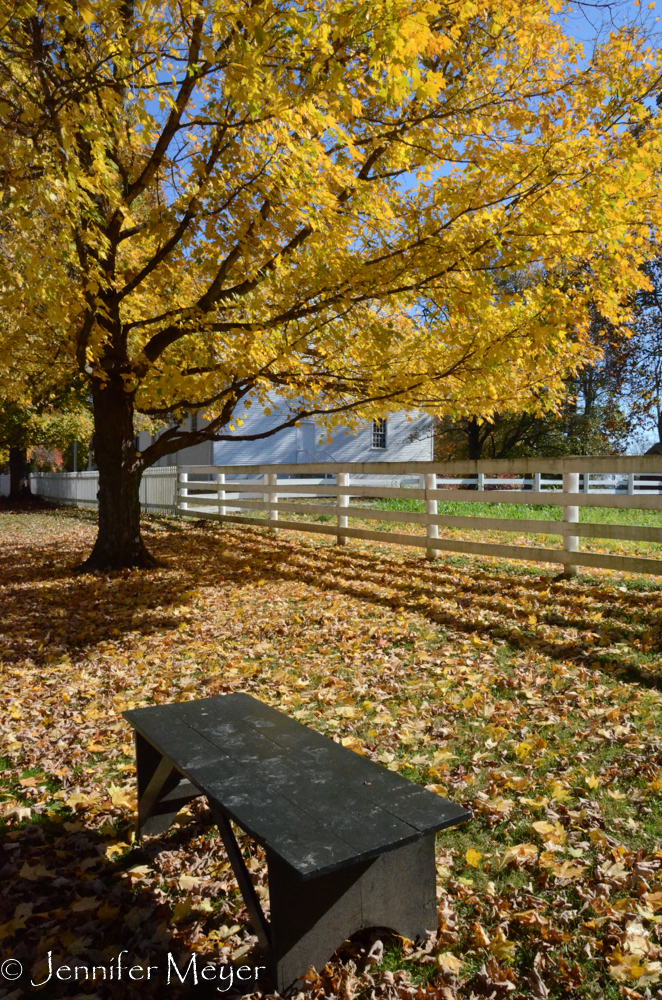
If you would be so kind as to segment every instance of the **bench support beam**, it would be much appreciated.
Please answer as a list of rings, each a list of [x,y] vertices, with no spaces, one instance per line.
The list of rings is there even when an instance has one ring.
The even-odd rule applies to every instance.
[[[182,775],[171,759],[160,753],[136,731],[136,761],[138,796],[138,840],[143,835],[157,835],[166,831],[181,808],[189,802],[203,793]]]
[[[270,946],[270,926],[264,915],[256,892],[245,864],[244,860],[228,819],[218,802],[210,798],[209,803],[215,822],[218,828],[227,854],[240,890],[251,919],[252,925],[261,946],[267,950]]]
[[[434,846],[435,838],[433,834],[373,859],[316,878],[303,880],[287,865],[267,848],[271,916],[273,973],[277,991],[282,992],[304,975],[311,965],[319,972],[345,940],[358,931],[373,927],[384,927],[411,940],[423,937],[437,927],[436,879]]]

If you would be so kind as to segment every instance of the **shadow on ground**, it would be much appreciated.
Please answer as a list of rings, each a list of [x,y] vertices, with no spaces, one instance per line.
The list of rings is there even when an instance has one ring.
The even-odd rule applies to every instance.
[[[476,559],[441,558],[431,563],[402,550],[335,546],[327,541],[245,527],[224,529],[207,522],[189,523],[151,522],[145,534],[150,549],[165,565],[160,570],[79,576],[71,570],[86,549],[63,536],[62,541],[21,546],[20,559],[10,550],[0,558],[5,658],[15,662],[28,658],[37,665],[66,654],[77,654],[127,633],[147,635],[181,627],[181,610],[188,604],[190,588],[247,586],[270,581],[302,583],[376,605],[417,614],[461,637],[504,640],[516,648],[536,650],[554,659],[595,664],[615,675],[653,687],[662,687],[662,672],[655,664],[662,650],[662,610],[658,588],[636,590],[616,574],[558,582],[550,575],[516,565],[497,567]]]

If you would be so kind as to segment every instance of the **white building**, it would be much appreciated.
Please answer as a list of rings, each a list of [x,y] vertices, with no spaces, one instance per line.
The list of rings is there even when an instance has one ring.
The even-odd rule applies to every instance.
[[[433,460],[433,422],[431,417],[421,413],[409,414],[400,410],[384,419],[370,421],[357,431],[342,429],[336,430],[328,442],[328,432],[310,419],[302,419],[298,425],[280,431],[272,436],[256,440],[210,441],[185,449],[159,460],[158,465],[225,465],[298,464],[326,462],[429,461]],[[260,433],[276,426],[286,417],[288,410],[274,402],[269,417],[257,406],[237,411],[236,416],[244,421],[236,431],[237,435]],[[197,426],[201,417],[194,415],[185,422],[187,431]],[[152,439],[141,431],[139,448],[146,448]]]

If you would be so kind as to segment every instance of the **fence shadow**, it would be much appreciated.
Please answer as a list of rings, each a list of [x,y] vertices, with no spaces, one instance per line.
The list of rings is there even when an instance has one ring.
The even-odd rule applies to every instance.
[[[0,584],[3,590],[5,659],[14,662],[27,658],[38,665],[67,654],[77,654],[128,633],[144,636],[181,627],[181,611],[189,602],[191,588],[245,586],[266,579],[303,584],[388,608],[411,612],[460,637],[504,640],[519,648],[536,650],[555,659],[589,662],[652,686],[662,686],[662,673],[641,662],[662,651],[662,621],[658,613],[659,591],[627,589],[617,574],[555,582],[556,568],[492,564],[475,557],[442,557],[431,562],[417,553],[352,544],[339,547],[324,538],[246,527],[222,527],[206,520],[197,524],[161,522],[148,531],[148,545],[165,566],[160,570],[116,573],[105,576],[77,576],[70,569],[82,557],[93,536],[32,545],[28,536],[17,549],[0,557]]]

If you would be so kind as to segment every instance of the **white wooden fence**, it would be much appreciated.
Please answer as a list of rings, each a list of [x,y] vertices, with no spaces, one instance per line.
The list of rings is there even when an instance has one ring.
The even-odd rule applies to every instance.
[[[53,499],[60,503],[80,506],[97,505],[98,471],[85,471],[76,473],[42,473],[32,474],[30,478],[32,492],[47,499]],[[142,508],[148,513],[176,515],[177,468],[173,466],[148,469],[143,475],[140,487],[140,500]]]
[[[662,575],[662,552],[660,559],[579,551],[580,537],[662,543],[662,456],[643,457],[589,458],[433,463],[378,463],[236,466],[180,466],[177,513],[183,516],[334,535],[340,545],[354,538],[425,548],[427,558],[434,558],[442,551],[562,564],[565,575],[574,575],[580,566]],[[562,508],[560,520],[547,520],[438,514],[438,501],[555,506]],[[561,536],[563,546],[557,549],[439,537],[439,527]],[[660,511],[660,527],[579,522],[579,506]],[[395,498],[424,501],[425,511],[385,510],[350,504],[350,498]],[[350,527],[349,519],[425,525],[426,535]],[[333,517],[334,523],[280,519],[280,513]],[[308,483],[299,477],[309,475]]]
[[[611,539],[662,543],[662,456],[643,457],[535,459],[434,463],[321,463],[301,465],[189,466],[154,468],[143,474],[140,499],[145,511],[268,527],[334,535],[341,546],[353,538],[424,548],[429,559],[443,551],[562,564],[566,575],[574,575],[580,566],[662,575],[662,551],[659,559],[580,551],[580,538]],[[32,475],[32,492],[65,503],[88,505],[97,504],[98,472]],[[438,514],[438,501],[555,506],[562,509],[558,520]],[[439,537],[439,527],[560,536],[562,547],[552,548]],[[619,509],[638,509],[659,512],[659,526],[646,526],[579,522],[580,506]],[[386,510],[352,504],[352,498],[394,498],[423,501],[424,510]],[[352,526],[350,519],[425,526],[425,535]],[[281,514],[328,518],[324,521],[281,519]]]

